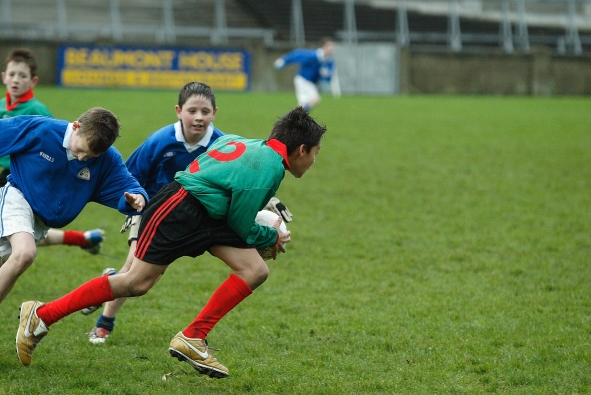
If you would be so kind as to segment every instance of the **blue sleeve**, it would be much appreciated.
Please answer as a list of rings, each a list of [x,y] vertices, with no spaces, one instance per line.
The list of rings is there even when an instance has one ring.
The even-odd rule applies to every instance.
[[[128,170],[124,163],[120,154],[113,146],[100,156],[104,156],[102,166],[106,166],[109,171],[103,171],[100,186],[96,189],[100,192],[93,197],[94,202],[116,209],[124,214],[133,214],[138,212],[125,200],[124,192],[128,192],[132,194],[142,194],[147,203],[149,199],[146,192]]]
[[[154,152],[152,148],[148,143],[148,140],[147,140],[139,146],[130,156],[125,163],[129,171],[141,186],[146,185],[152,170],[155,161],[153,156]]]
[[[286,64],[298,63],[301,64],[306,63],[312,61],[317,61],[318,57],[316,51],[317,50],[303,49],[297,49],[288,53],[282,57]]]
[[[63,123],[63,130],[65,131],[67,127],[67,122],[41,116],[17,116],[10,118],[0,119],[0,156],[9,155],[26,151],[37,145],[37,139],[42,139],[47,130],[51,128],[48,124]],[[52,120],[54,122],[43,123],[48,120]]]

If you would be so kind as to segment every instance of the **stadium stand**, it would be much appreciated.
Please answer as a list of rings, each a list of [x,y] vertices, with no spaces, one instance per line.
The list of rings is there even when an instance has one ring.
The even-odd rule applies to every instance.
[[[395,41],[402,45],[450,48],[457,51],[481,48],[528,51],[530,44],[546,46],[556,54],[581,54],[591,51],[591,1],[584,0],[119,0],[0,0],[0,38],[79,42],[189,45],[197,42],[201,45],[235,45],[245,40],[260,40],[268,47],[302,44],[315,45],[322,36],[333,36],[344,41]]]

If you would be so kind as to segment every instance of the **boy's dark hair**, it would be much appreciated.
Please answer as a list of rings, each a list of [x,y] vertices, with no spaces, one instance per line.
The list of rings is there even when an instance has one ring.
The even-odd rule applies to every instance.
[[[299,106],[289,112],[277,120],[274,125],[271,133],[268,139],[275,139],[286,145],[288,154],[303,144],[308,153],[313,146],[318,145],[327,129],[316,122],[303,107]]]
[[[28,65],[30,70],[31,77],[37,77],[37,66],[36,59],[33,53],[29,50],[25,48],[20,48],[14,50],[10,52],[6,59],[4,71],[8,63],[12,61],[18,63],[24,63]]]
[[[80,116],[78,120],[80,127],[78,132],[80,137],[84,137],[87,141],[91,151],[96,154],[102,154],[110,147],[119,136],[120,123],[117,117],[111,111],[98,107],[90,109]]]
[[[198,95],[202,96],[210,101],[214,109],[216,108],[215,97],[214,93],[210,86],[204,83],[195,82],[188,83],[180,90],[178,100],[178,106],[181,108],[191,96]]]

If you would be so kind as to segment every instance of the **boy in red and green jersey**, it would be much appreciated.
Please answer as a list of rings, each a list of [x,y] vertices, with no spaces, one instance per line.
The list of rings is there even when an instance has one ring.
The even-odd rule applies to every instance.
[[[33,54],[29,51],[25,49],[18,49],[11,52],[6,59],[5,69],[2,73],[2,80],[7,89],[5,97],[0,100],[0,118],[8,118],[21,115],[32,115],[53,116],[46,106],[34,97],[33,88],[37,85],[39,78],[36,73],[37,69],[36,62]],[[9,173],[10,165],[10,156],[4,156],[0,158],[0,165],[5,171],[2,177],[2,185],[6,184],[6,177]]]
[[[186,170],[176,174],[175,179],[186,190],[201,202],[213,219],[226,218],[228,225],[248,243],[260,248],[273,244],[278,237],[275,229],[256,224],[253,220],[256,215],[275,194],[289,165],[285,146],[276,140],[252,140],[233,135],[219,137],[207,153],[198,157]],[[257,201],[261,204],[252,204]]]
[[[312,166],[321,147],[321,140],[327,129],[318,124],[301,106],[277,119],[267,140],[252,140],[233,135],[222,136],[182,172],[177,173],[175,181],[162,188],[150,201],[143,214],[134,259],[128,272],[92,279],[63,297],[45,304],[32,300],[21,305],[20,324],[16,339],[17,353],[22,365],[29,365],[36,345],[48,332],[49,326],[75,311],[122,297],[136,297],[147,293],[170,264],[182,256],[197,257],[207,252],[223,261],[233,272],[216,290],[194,320],[171,340],[168,350],[172,356],[190,364],[200,373],[215,378],[226,378],[230,372],[210,352],[206,339],[213,326],[267,280],[269,268],[256,249],[271,246],[273,260],[279,251],[285,252],[284,244],[291,240],[289,231],[280,230],[281,216],[271,228],[254,223],[256,215],[277,191],[286,171],[298,179]],[[191,298],[189,294],[178,292],[184,297]]]

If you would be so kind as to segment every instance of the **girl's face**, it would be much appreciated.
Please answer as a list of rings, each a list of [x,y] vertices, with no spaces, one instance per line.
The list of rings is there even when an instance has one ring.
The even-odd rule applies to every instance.
[[[38,81],[38,77],[32,77],[29,66],[23,62],[18,62],[10,61],[6,66],[6,70],[2,74],[2,80],[11,96],[13,102],[19,99],[25,93],[36,85]]]
[[[185,139],[190,145],[194,145],[198,143],[205,134],[211,122],[214,120],[217,108],[213,108],[211,101],[200,95],[193,95],[187,100],[181,108],[177,105],[175,108],[177,117],[181,122]]]

